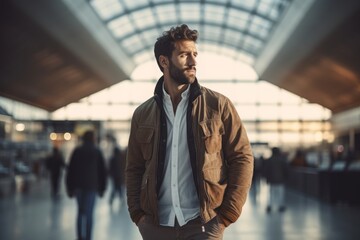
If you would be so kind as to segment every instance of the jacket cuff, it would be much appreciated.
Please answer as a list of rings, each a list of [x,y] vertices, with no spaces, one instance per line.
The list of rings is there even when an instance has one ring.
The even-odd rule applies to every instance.
[[[134,212],[131,214],[132,221],[137,225],[142,216],[145,215],[145,211],[144,213],[142,210],[138,210]]]
[[[223,224],[226,226],[224,227],[228,227],[229,225],[233,223],[233,222],[226,218],[225,216],[220,213],[218,213],[218,216]]]

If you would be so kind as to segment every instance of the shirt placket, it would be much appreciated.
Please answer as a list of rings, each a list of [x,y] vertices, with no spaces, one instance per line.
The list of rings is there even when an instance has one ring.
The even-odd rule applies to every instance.
[[[184,221],[180,206],[179,190],[178,179],[178,161],[179,149],[178,151],[179,143],[179,125],[180,127],[179,118],[180,120],[179,115],[181,114],[175,114],[174,118],[173,127],[173,137],[172,141],[173,145],[172,145],[171,172],[171,190],[173,202],[173,206],[174,210],[179,222],[183,222]],[[178,110],[179,110],[180,105],[179,103]]]

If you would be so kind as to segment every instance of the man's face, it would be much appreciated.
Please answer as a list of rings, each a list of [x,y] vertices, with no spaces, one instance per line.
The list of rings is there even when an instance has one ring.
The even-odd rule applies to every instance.
[[[197,50],[195,42],[188,40],[182,40],[175,43],[175,49],[172,54],[172,56],[169,62],[169,75],[174,81],[180,85],[185,84],[190,84],[194,82],[196,77],[196,64]]]

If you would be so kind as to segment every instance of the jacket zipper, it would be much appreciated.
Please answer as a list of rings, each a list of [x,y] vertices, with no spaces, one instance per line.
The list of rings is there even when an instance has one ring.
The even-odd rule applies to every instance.
[[[193,123],[193,131],[194,137],[195,143],[195,151],[196,163],[197,177],[197,181],[199,193],[199,203],[201,203],[203,197],[203,195],[201,192],[200,185],[204,190],[204,191],[207,196],[207,192],[205,190],[205,184],[201,185],[201,178],[203,177],[200,177],[202,173],[202,171],[200,171],[198,152],[197,145],[199,141],[198,139],[198,135],[194,133],[196,133],[198,132],[198,128],[195,123],[194,125]],[[203,213],[204,210],[201,209],[201,204],[200,205],[200,213],[201,227],[201,231],[204,232],[206,231],[205,227],[205,223]],[[207,197],[208,199],[208,196]]]

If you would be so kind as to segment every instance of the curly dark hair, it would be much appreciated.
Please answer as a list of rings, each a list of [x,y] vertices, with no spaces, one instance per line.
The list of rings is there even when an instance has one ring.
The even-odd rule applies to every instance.
[[[156,42],[154,46],[154,51],[156,60],[159,67],[162,72],[164,70],[163,69],[159,62],[159,56],[162,55],[166,56],[169,58],[171,57],[172,53],[175,48],[175,44],[177,41],[184,40],[190,40],[196,42],[196,41],[198,37],[198,31],[196,30],[191,30],[186,24],[182,24],[182,25],[174,27],[173,27],[168,31],[163,32],[162,36],[158,37]]]

